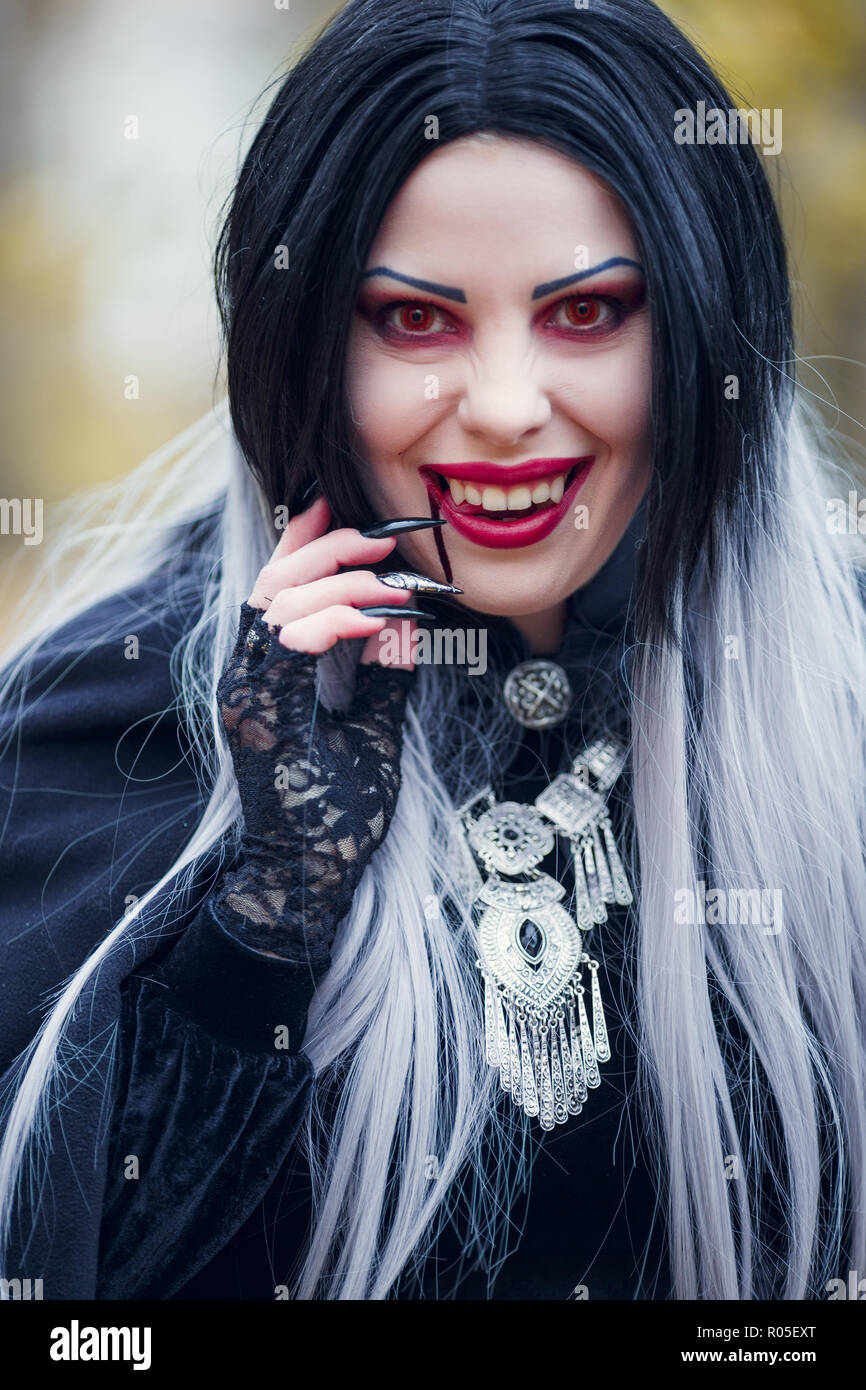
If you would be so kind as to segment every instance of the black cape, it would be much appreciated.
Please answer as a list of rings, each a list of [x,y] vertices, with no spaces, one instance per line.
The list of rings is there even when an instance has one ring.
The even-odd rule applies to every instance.
[[[6,1277],[42,1278],[45,1299],[273,1299],[288,1282],[310,1225],[308,1174],[295,1141],[314,1090],[312,1065],[301,1047],[315,983],[304,966],[261,957],[224,933],[210,907],[224,862],[214,850],[180,895],[165,891],[149,906],[137,937],[109,953],[79,1001],[68,1035],[83,1051],[51,1107],[49,1168],[36,1219],[24,1204],[16,1221]],[[35,656],[21,707],[9,704],[0,715],[0,825],[4,826],[0,867],[0,1055],[6,1111],[14,1060],[32,1041],[48,1003],[119,919],[132,896],[142,896],[165,872],[198,823],[204,804],[186,730],[177,709],[171,651],[201,610],[205,574],[193,536],[144,583],[99,604],[52,636]],[[496,1271],[467,1267],[460,1230],[444,1229],[420,1278],[400,1280],[397,1298],[533,1299],[670,1297],[658,1162],[643,1150],[635,1084],[627,910],[615,908],[593,938],[614,1053],[582,1113],[546,1135],[530,1124],[532,1155],[530,1190],[517,1194]],[[621,641],[643,508],[608,562],[571,601],[564,659],[579,698],[584,675]],[[529,801],[564,757],[563,736],[522,735],[502,794]],[[290,1046],[275,1053],[274,1027],[287,1024]]]

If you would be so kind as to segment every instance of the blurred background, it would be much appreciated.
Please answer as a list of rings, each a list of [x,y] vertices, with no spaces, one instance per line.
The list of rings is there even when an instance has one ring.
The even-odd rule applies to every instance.
[[[224,394],[218,374],[218,334],[209,265],[222,203],[230,191],[239,159],[269,101],[265,91],[340,4],[300,0],[5,0],[0,38],[0,346],[3,396],[0,429],[0,497],[43,497],[45,507],[79,489],[119,476],[203,413]],[[798,303],[798,338],[803,382],[831,404],[827,418],[862,446],[866,419],[866,0],[663,0],[662,5],[707,56],[740,105],[783,109],[783,153],[767,160],[786,226]],[[38,546],[22,548],[21,536],[0,536],[0,565],[17,589]]]

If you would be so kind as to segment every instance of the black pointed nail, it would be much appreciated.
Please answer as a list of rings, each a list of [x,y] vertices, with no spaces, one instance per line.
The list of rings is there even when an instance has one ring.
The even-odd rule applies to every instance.
[[[387,538],[414,531],[445,525],[445,519],[420,518],[406,517],[386,520],[373,527],[359,532],[363,537],[372,539]]]
[[[299,506],[303,505],[314,493],[319,487],[319,483],[317,479],[314,479],[312,483],[305,489],[299,500]]]
[[[381,583],[398,590],[406,590],[417,593],[438,594],[463,594],[463,590],[451,584],[444,584],[429,577],[411,572],[401,572],[397,571],[376,576]]]
[[[377,605],[359,608],[357,611],[365,616],[389,618],[393,617],[435,620],[434,615],[423,610],[409,607],[402,607],[386,605]]]

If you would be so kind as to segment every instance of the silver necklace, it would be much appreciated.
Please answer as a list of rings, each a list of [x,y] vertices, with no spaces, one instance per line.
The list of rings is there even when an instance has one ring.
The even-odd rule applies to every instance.
[[[608,917],[606,903],[630,904],[634,898],[615,842],[606,799],[626,761],[626,749],[617,739],[597,739],[529,805],[511,801],[497,803],[489,785],[458,810],[458,825],[488,877],[483,881],[470,855],[464,856],[475,872],[470,891],[477,920],[478,968],[483,976],[485,1041],[488,1064],[499,1068],[501,1087],[547,1131],[581,1111],[589,1091],[600,1085],[599,1064],[610,1059],[609,1039],[598,979],[599,963],[584,950],[584,935]],[[557,833],[569,839],[574,860],[575,919],[563,908],[564,886],[537,868],[553,847]],[[589,1011],[585,1000],[584,967],[591,975]]]

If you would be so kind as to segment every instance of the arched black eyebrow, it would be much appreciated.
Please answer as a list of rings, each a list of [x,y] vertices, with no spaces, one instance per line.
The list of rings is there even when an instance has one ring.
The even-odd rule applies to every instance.
[[[566,277],[537,286],[533,291],[532,298],[537,299],[559,290],[569,285],[615,266],[630,266],[642,272],[642,266],[636,261],[623,257],[613,257],[599,264]]]
[[[383,265],[375,267],[363,273],[361,278],[365,279],[379,275],[388,277],[410,285],[462,303],[466,302],[466,294],[461,288],[443,285],[414,277],[406,276]],[[638,262],[624,257],[613,257],[594,266],[558,280],[536,286],[532,294],[533,299],[541,298],[562,288],[615,266],[630,266],[642,272],[642,268]]]
[[[379,266],[366,271],[362,276],[363,280],[377,275],[386,276],[410,285],[462,303],[466,302],[465,292],[460,288],[446,286],[401,274],[385,266]]]

